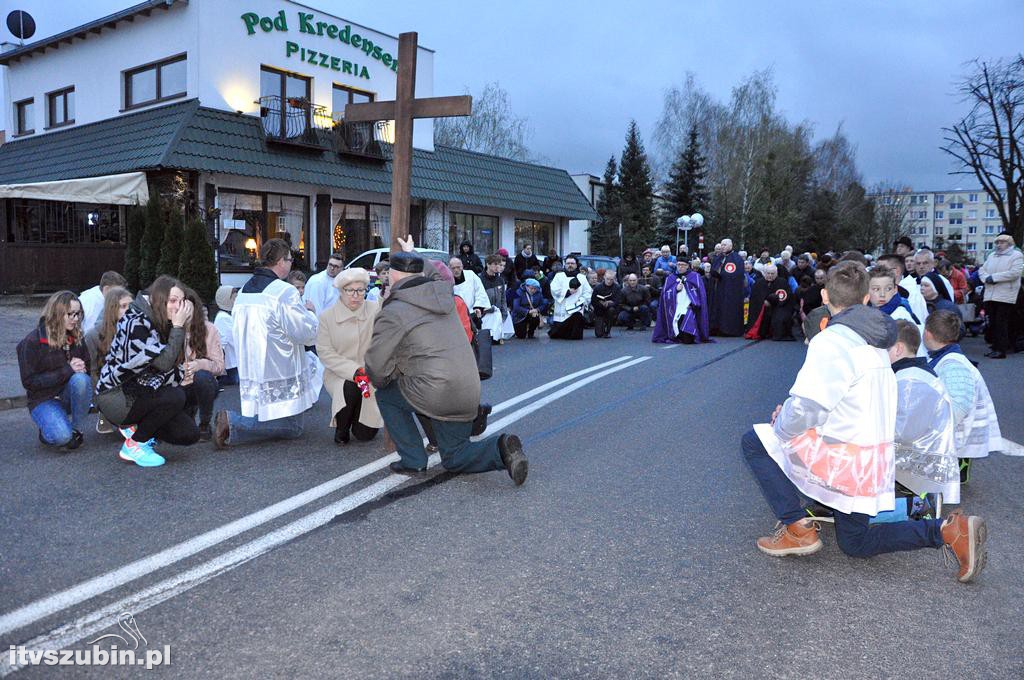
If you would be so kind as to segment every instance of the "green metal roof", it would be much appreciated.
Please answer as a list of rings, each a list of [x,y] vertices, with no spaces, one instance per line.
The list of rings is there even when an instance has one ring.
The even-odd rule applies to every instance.
[[[258,117],[202,107],[193,99],[52,133],[24,138],[0,145],[0,184],[60,180],[162,168],[193,170],[311,184],[315,186],[381,193],[391,192],[390,164],[377,165],[344,160],[329,150],[314,152],[267,145]],[[434,151],[413,150],[412,196],[417,199],[441,201],[577,219],[597,220],[598,216],[566,171],[448,147],[436,147]]]

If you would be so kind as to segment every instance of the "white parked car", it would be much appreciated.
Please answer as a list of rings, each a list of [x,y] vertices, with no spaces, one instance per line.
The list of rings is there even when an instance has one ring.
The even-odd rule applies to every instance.
[[[390,253],[390,249],[386,248],[378,248],[366,251],[351,260],[346,266],[346,268],[355,267],[360,267],[370,272],[371,279],[375,280],[376,276],[374,272],[374,267],[381,261],[388,261]],[[420,248],[416,248],[416,252],[425,258],[431,260],[439,261],[447,265],[451,256],[447,252],[439,250]]]

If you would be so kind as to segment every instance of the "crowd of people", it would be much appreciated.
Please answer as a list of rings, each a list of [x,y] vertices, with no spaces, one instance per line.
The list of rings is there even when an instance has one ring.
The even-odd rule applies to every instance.
[[[218,449],[267,441],[297,439],[307,430],[306,414],[327,387],[335,444],[373,440],[385,426],[400,456],[390,467],[394,473],[413,475],[426,471],[429,453],[438,453],[443,467],[458,472],[506,471],[517,486],[525,481],[529,467],[520,438],[513,434],[484,436],[491,407],[480,402],[480,380],[472,344],[477,341],[472,318],[482,319],[479,306],[469,309],[455,291],[467,278],[416,253],[410,238],[377,273],[380,287],[372,287],[369,272],[359,268],[342,269],[340,252],[332,254],[327,270],[308,279],[292,271],[292,252],[287,242],[272,238],[261,246],[261,264],[241,289],[222,285],[216,292],[214,322],[208,320],[208,307],[195,291],[171,276],[161,276],[134,296],[118,272],[104,272],[99,285],[79,296],[65,290],[50,296],[37,327],[17,345],[19,365],[31,417],[44,444],[69,451],[82,446],[84,423],[92,407],[98,410],[97,433],[118,435],[120,459],[144,467],[162,466],[166,459],[156,450],[160,443],[187,446],[209,440]],[[239,410],[215,409],[218,396],[230,385],[239,385]],[[488,277],[481,300],[500,302]]]
[[[326,386],[336,444],[370,440],[386,427],[400,454],[391,470],[404,474],[422,473],[434,451],[448,470],[471,472],[505,469],[517,485],[526,480],[527,462],[520,439],[513,434],[470,439],[485,432],[490,405],[480,403],[480,379],[488,377],[491,346],[515,339],[532,340],[543,326],[551,340],[580,340],[591,327],[596,338],[610,338],[614,328],[650,332],[653,343],[705,343],[717,336],[810,341],[830,329],[834,356],[811,352],[807,361],[847,361],[858,341],[834,338],[863,315],[878,338],[853,323],[863,345],[894,355],[917,390],[938,395],[931,402],[951,403],[955,465],[947,448],[922,462],[910,445],[908,489],[957,498],[947,474],[952,468],[967,482],[972,459],[988,454],[1000,437],[983,379],[957,345],[966,332],[984,332],[992,350],[985,356],[1000,360],[1018,349],[1022,327],[1019,312],[1023,257],[1008,233],[996,238],[996,250],[980,268],[957,268],[939,255],[900,238],[891,253],[873,258],[855,251],[843,253],[741,252],[726,238],[706,258],[690,257],[685,248],[627,253],[615,270],[585,269],[576,255],[537,257],[528,243],[512,258],[504,249],[480,258],[466,242],[446,264],[422,258],[410,241],[373,271],[344,267],[342,253],[333,253],[324,270],[308,278],[293,269],[289,244],[272,238],[261,246],[261,264],[242,288],[220,286],[213,306],[177,279],[163,275],[135,296],[118,272],[105,272],[98,285],[77,295],[64,290],[50,297],[38,324],[18,345],[19,366],[31,416],[45,445],[72,451],[82,445],[84,422],[92,407],[98,411],[97,433],[120,436],[119,458],[147,468],[164,464],[157,442],[186,446],[209,440],[218,448],[300,438],[307,429],[306,415]],[[808,399],[786,407],[776,432],[796,437],[795,424],[826,423],[839,391],[826,394],[811,390]],[[761,548],[788,552],[789,541],[812,547],[802,521]],[[869,516],[890,503],[882,490],[873,502],[838,507]],[[811,437],[807,465],[817,474],[817,458],[833,446]],[[239,409],[215,408],[221,392],[237,384]],[[748,437],[743,444],[750,460],[775,454]],[[846,534],[863,541],[859,517]],[[777,506],[780,521],[792,520],[795,510]],[[926,530],[932,545],[942,530]],[[895,397],[881,403],[894,414]]]

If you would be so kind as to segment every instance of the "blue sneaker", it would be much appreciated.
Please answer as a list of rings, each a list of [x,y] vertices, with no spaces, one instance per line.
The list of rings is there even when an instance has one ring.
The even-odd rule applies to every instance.
[[[129,462],[133,462],[142,467],[155,467],[163,465],[166,460],[152,449],[154,439],[144,443],[139,443],[129,440],[124,443],[119,453],[119,458],[124,461]]]
[[[136,426],[134,425],[121,426],[123,427],[118,428],[121,435],[127,440],[129,440],[133,438],[136,431]]]

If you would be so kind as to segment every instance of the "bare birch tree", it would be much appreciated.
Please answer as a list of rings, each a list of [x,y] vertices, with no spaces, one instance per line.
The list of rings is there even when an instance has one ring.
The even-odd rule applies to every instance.
[[[472,116],[465,117],[435,119],[434,130],[434,144],[480,152],[516,160],[530,161],[535,159],[529,151],[527,143],[532,131],[526,118],[514,115],[509,94],[496,82],[486,85],[480,95],[474,96]]]

